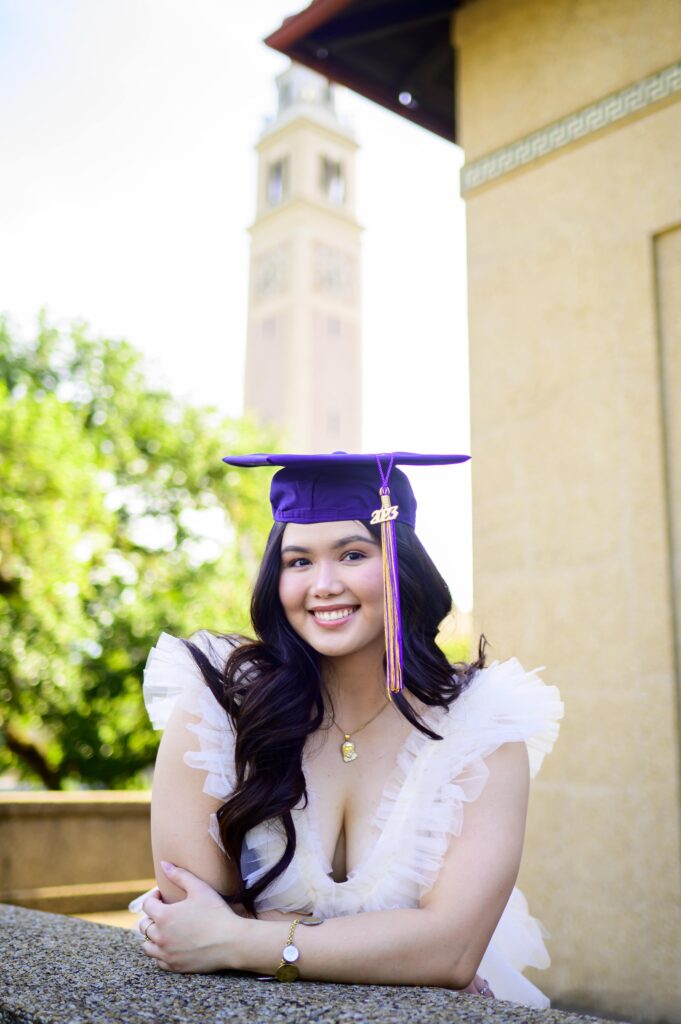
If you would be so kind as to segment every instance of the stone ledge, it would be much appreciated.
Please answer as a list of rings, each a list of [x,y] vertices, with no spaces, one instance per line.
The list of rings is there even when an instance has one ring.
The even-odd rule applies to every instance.
[[[0,904],[11,904],[30,909],[46,911],[56,914],[74,914],[116,911],[126,907],[132,899],[156,885],[154,877],[134,880],[54,886],[38,886],[30,889],[0,890]]]
[[[602,1019],[558,1010],[535,1010],[505,1002],[455,994],[445,989],[300,983],[289,985],[259,982],[249,976],[233,974],[205,975],[178,975],[161,972],[141,952],[139,938],[132,932],[11,906],[0,906],[0,1023],[5,1024],[151,1024],[160,1020],[167,1024],[261,1024],[438,1024],[588,1024]]]
[[[148,819],[150,808],[150,791],[116,791],[112,790],[96,791],[50,792],[42,791],[12,791],[0,794],[0,819],[8,819],[37,817],[43,820],[45,817],[84,816],[104,815],[108,818],[120,816],[136,816]]]
[[[0,884],[0,903],[20,904],[32,909],[58,913],[74,913],[125,907],[131,895],[137,895],[139,880],[153,877],[154,869],[151,855],[149,825],[150,801],[149,792],[108,791],[65,793],[40,792],[0,793],[0,858],[2,865]],[[122,893],[101,893],[105,902],[97,902],[93,889],[102,883],[122,886]]]

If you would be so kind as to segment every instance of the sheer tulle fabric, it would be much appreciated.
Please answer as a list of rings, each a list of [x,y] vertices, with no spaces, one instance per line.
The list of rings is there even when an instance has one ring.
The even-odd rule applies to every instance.
[[[373,823],[375,843],[366,859],[342,882],[334,881],[317,830],[316,795],[308,783],[308,806],[293,808],[298,847],[290,866],[262,893],[257,909],[308,912],[328,918],[368,911],[415,907],[437,879],[450,839],[461,834],[465,819],[465,805],[480,796],[489,774],[484,758],[508,741],[526,741],[532,778],[557,739],[563,708],[557,688],[543,683],[534,672],[526,672],[515,658],[481,670],[448,712],[431,708],[425,721],[444,738],[439,743],[413,729],[388,780]],[[234,732],[228,716],[212,695],[186,648],[176,639],[163,633],[148,659],[144,680],[144,697],[154,728],[163,728],[177,700],[197,721],[186,726],[199,737],[200,750],[185,753],[185,763],[206,773],[204,792],[223,801],[234,788]],[[551,1003],[521,972],[528,966],[545,969],[551,963],[543,941],[548,934],[539,921],[529,914],[527,903],[519,889],[514,889],[479,968],[497,997],[543,1008]],[[277,823],[265,822],[249,832],[242,856],[242,874],[253,883],[281,856],[285,844]],[[230,642],[201,632],[192,639],[217,663],[229,656]],[[214,840],[221,846],[215,816],[206,826]]]

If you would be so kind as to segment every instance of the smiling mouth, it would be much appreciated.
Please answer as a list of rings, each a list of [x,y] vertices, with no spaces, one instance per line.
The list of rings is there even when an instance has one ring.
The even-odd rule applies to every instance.
[[[333,623],[337,623],[346,620],[353,615],[359,606],[346,607],[343,608],[331,609],[314,609],[309,612],[317,622],[326,624]]]

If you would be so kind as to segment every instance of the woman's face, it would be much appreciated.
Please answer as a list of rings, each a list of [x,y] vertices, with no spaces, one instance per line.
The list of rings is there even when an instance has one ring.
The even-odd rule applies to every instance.
[[[380,544],[359,521],[342,521],[307,525],[288,523],[282,535],[279,595],[287,619],[296,632],[323,656],[337,657],[375,648],[382,655],[384,648],[382,558]]]

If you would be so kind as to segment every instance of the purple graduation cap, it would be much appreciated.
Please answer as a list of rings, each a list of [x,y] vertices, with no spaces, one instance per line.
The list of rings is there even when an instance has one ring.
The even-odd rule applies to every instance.
[[[397,465],[446,465],[468,461],[469,455],[423,454],[401,452],[374,454],[355,454],[335,452],[331,454],[259,454],[224,457],[223,462],[240,467],[283,467],[272,477],[270,495],[274,520],[278,522],[316,523],[333,521],[362,520],[381,525],[387,686],[389,694],[401,692],[403,686],[402,657],[402,632],[395,524],[396,519],[415,528],[416,499],[408,479]]]

